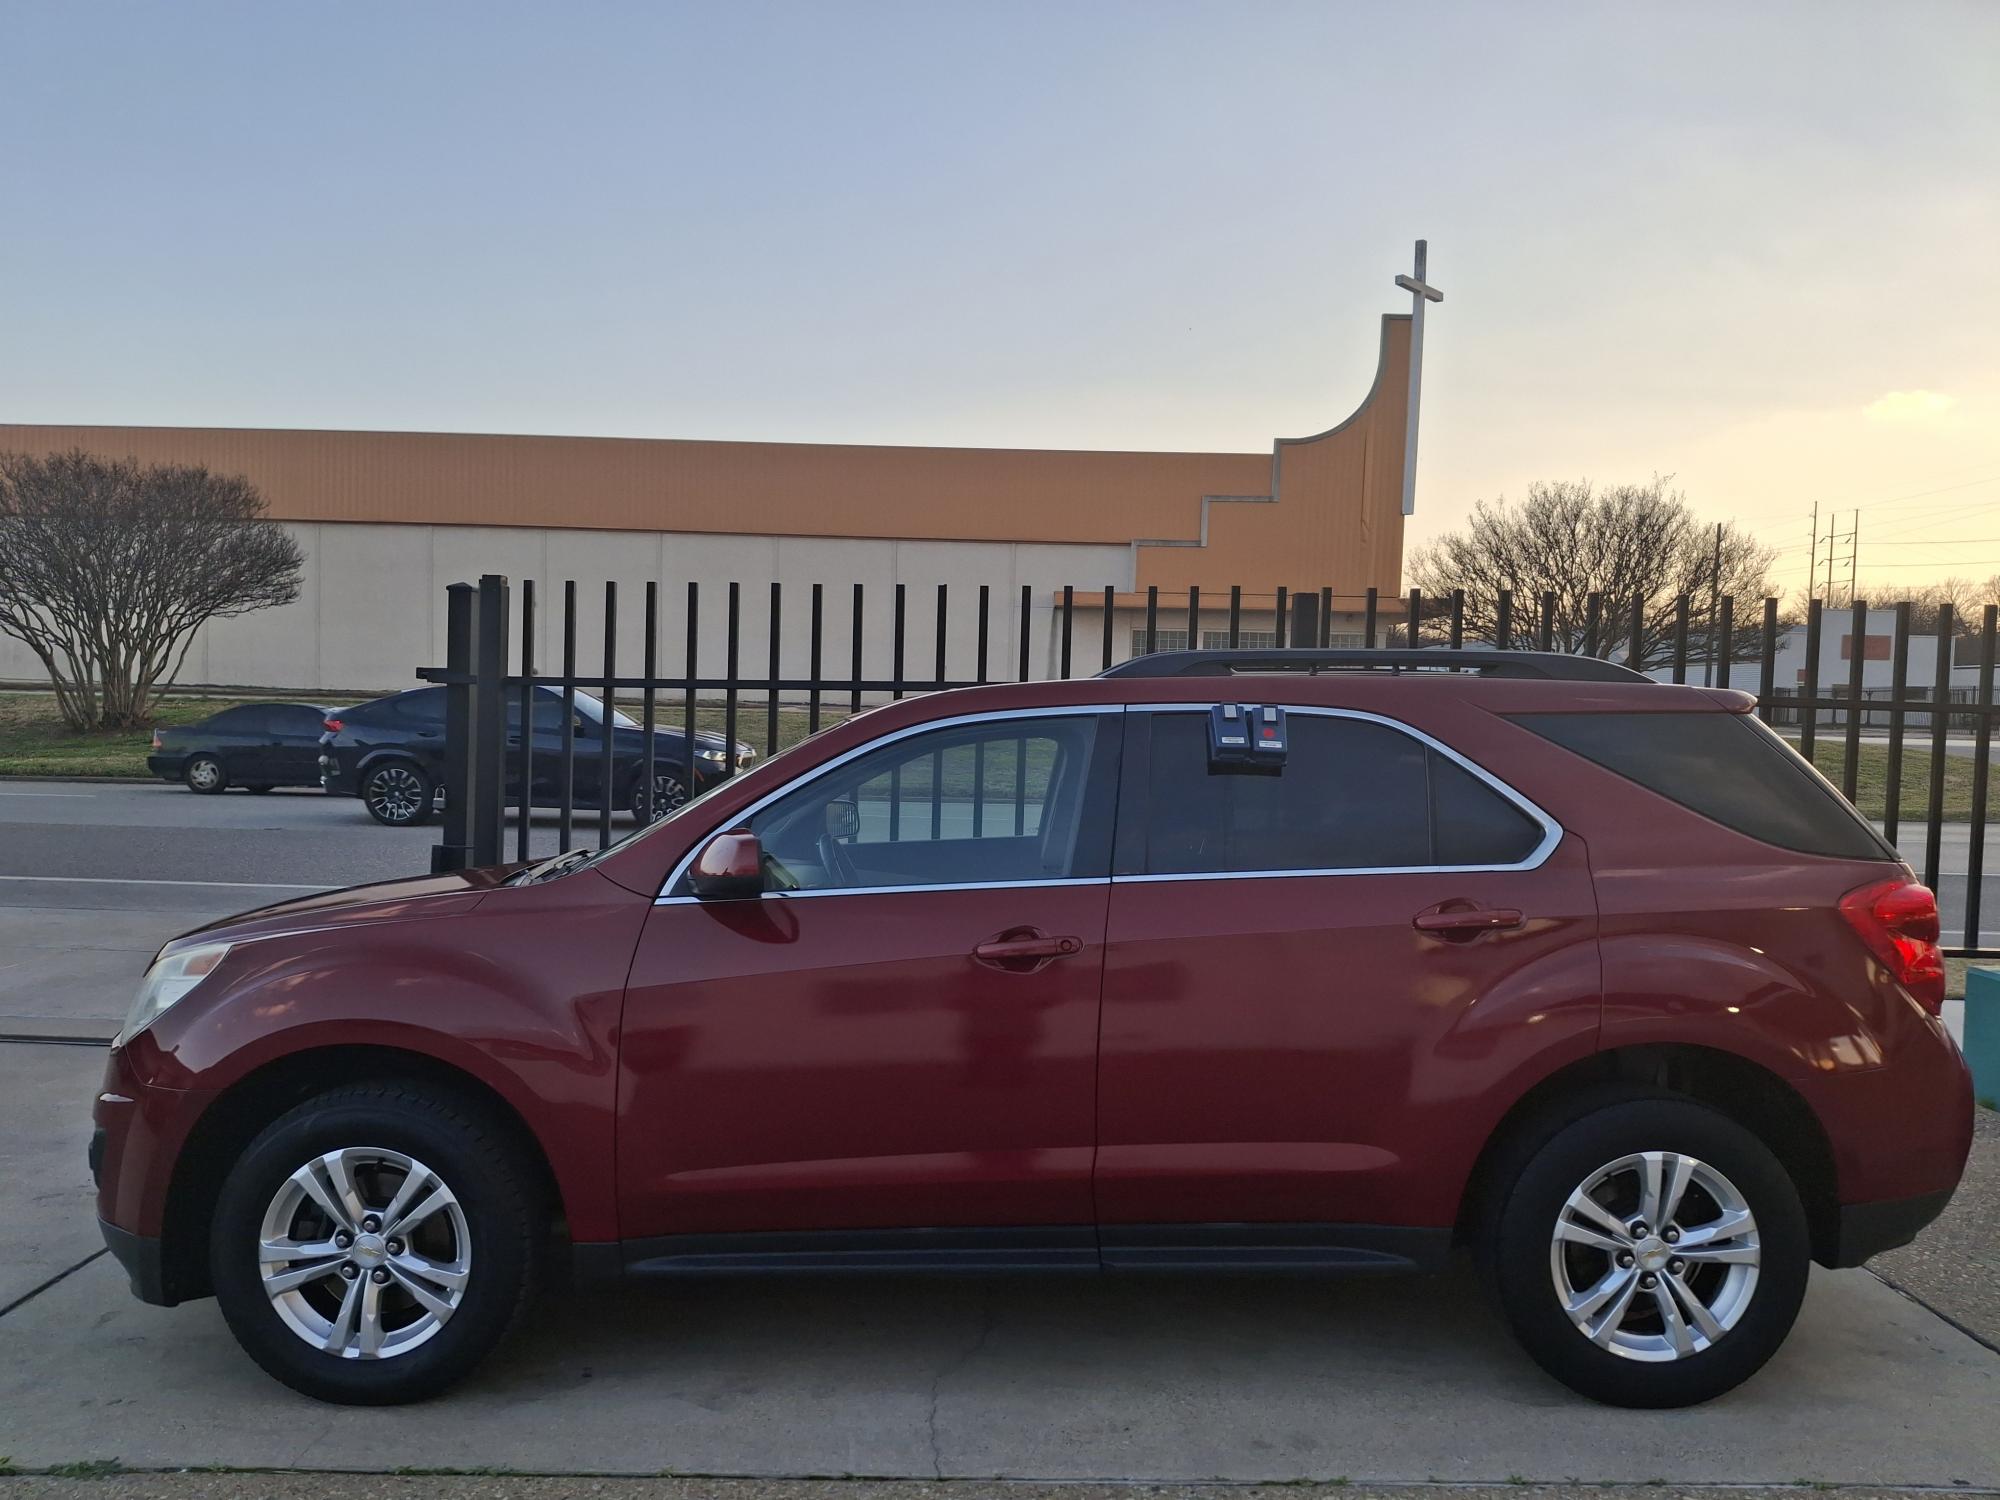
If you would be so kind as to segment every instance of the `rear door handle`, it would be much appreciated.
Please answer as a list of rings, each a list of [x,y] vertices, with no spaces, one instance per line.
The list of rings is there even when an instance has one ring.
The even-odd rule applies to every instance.
[[[976,961],[1012,972],[1034,972],[1054,960],[1081,952],[1083,941],[1075,936],[1052,936],[1031,927],[1008,930],[976,946],[972,955]]]
[[[1413,926],[1420,931],[1452,935],[1472,936],[1482,932],[1518,928],[1524,925],[1524,914],[1519,909],[1473,908],[1440,909],[1434,908],[1417,914],[1413,919]]]

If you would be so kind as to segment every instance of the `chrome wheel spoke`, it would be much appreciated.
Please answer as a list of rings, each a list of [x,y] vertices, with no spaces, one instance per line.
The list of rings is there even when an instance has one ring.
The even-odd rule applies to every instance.
[[[362,1288],[358,1319],[357,1351],[362,1358],[379,1358],[386,1334],[382,1316],[381,1297],[385,1287],[370,1278],[357,1278],[357,1284]]]
[[[332,1321],[322,1342],[322,1348],[329,1353],[342,1354],[353,1337],[359,1315],[364,1286],[368,1284],[365,1278],[357,1278],[347,1284],[338,1314]]]
[[[1731,1239],[1747,1227],[1754,1227],[1754,1218],[1746,1208],[1725,1211],[1713,1221],[1682,1231],[1676,1249],[1685,1256],[1692,1250],[1711,1245],[1718,1241]]]
[[[1758,1266],[1761,1260],[1761,1250],[1754,1244],[1730,1244],[1716,1247],[1702,1247],[1684,1252],[1678,1257],[1689,1264]]]
[[[358,1228],[357,1214],[352,1213],[335,1186],[322,1175],[325,1157],[307,1163],[288,1179],[301,1190],[337,1228],[351,1232]]]
[[[448,1265],[431,1261],[411,1254],[391,1257],[388,1264],[393,1273],[404,1279],[419,1279],[435,1287],[456,1292],[464,1287],[469,1273],[462,1263]]]
[[[1663,1227],[1673,1223],[1693,1176],[1695,1161],[1687,1156],[1668,1153],[1663,1164],[1665,1180],[1659,1204],[1652,1223]]]
[[[1584,1326],[1605,1304],[1623,1292],[1629,1293],[1629,1286],[1636,1280],[1637,1272],[1614,1265],[1600,1281],[1568,1303],[1565,1310],[1573,1320]]]
[[[1659,1313],[1666,1336],[1676,1356],[1684,1356],[1694,1352],[1693,1340],[1674,1294],[1666,1281],[1660,1280],[1652,1289],[1652,1296]]]
[[[1671,1274],[1663,1279],[1662,1287],[1671,1289],[1686,1315],[1707,1342],[1711,1344],[1721,1337],[1725,1330],[1699,1295],[1680,1276]]]
[[[441,1323],[450,1317],[455,1309],[455,1304],[425,1284],[421,1279],[406,1272],[402,1266],[392,1261],[389,1265],[390,1272],[396,1283]]]
[[[1586,1193],[1580,1191],[1571,1195],[1565,1206],[1565,1212],[1588,1220],[1619,1244],[1629,1243],[1630,1238],[1626,1224]]]
[[[1638,1277],[1632,1274],[1620,1285],[1612,1302],[1595,1321],[1583,1324],[1583,1330],[1594,1344],[1607,1345],[1623,1323],[1638,1288]]]
[[[431,1192],[413,1207],[404,1210],[400,1217],[385,1221],[385,1235],[402,1236],[441,1210],[450,1207],[456,1207],[456,1199],[442,1184],[438,1184]]]
[[[264,1274],[263,1283],[267,1295],[272,1296],[334,1276],[341,1261],[340,1255],[336,1254],[308,1265],[291,1267],[281,1271],[268,1271]]]
[[[1631,1240],[1622,1234],[1614,1237],[1583,1225],[1565,1221],[1559,1225],[1556,1232],[1557,1238],[1567,1242],[1616,1254],[1628,1248]]]
[[[417,1196],[436,1181],[432,1173],[419,1167],[413,1167],[408,1173],[380,1217],[387,1234],[396,1234],[404,1226],[404,1216]]]

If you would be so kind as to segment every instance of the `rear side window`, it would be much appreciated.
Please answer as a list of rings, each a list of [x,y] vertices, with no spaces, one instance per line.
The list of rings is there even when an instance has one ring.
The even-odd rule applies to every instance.
[[[1373,721],[1293,712],[1289,720],[1290,750],[1282,773],[1261,775],[1210,772],[1205,715],[1153,714],[1142,872],[1150,874],[1245,873],[1271,871],[1388,869],[1519,864],[1531,856],[1545,836],[1540,824],[1497,790],[1415,736]]]
[[[1592,713],[1515,715],[1512,721],[1665,797],[1749,837],[1793,851],[1832,857],[1877,860],[1896,854],[1782,739],[1749,715],[1710,711],[1681,713]]]

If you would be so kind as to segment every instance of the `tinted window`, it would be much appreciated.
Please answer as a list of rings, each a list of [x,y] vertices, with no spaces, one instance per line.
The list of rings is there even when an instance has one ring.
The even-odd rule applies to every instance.
[[[563,702],[559,694],[537,689],[531,701],[531,728],[538,732],[560,732],[564,722]],[[518,694],[510,692],[506,704],[506,718],[509,728],[519,729],[521,706]]]
[[[304,705],[276,705],[269,710],[267,724],[275,732],[290,735],[309,735],[317,738],[324,731],[324,714],[318,709]]]
[[[267,710],[257,706],[243,706],[225,710],[212,716],[206,723],[205,727],[212,730],[237,734],[245,734],[262,731],[266,726]]]
[[[1386,869],[1446,865],[1515,864],[1527,858],[1542,840],[1541,826],[1484,782],[1410,734],[1370,721],[1296,713],[1289,715],[1290,754],[1280,774],[1211,773],[1208,766],[1206,719],[1200,715],[1165,714],[1153,716],[1143,872],[1169,874],[1327,869]]]
[[[1791,747],[1749,715],[1720,712],[1685,713],[1599,713],[1518,715],[1514,722],[1645,787],[1752,838],[1802,852],[1848,858],[1882,859],[1894,853]]]
[[[1105,732],[1094,714],[956,726],[901,739],[827,773],[781,798],[751,819],[772,871],[767,888],[813,890],[1016,881],[1103,875],[1108,870],[1109,799],[1086,791],[1105,776]]]
[[[445,714],[446,689],[442,688],[429,688],[405,693],[389,701],[393,706],[395,716],[400,720],[427,725],[442,724]]]

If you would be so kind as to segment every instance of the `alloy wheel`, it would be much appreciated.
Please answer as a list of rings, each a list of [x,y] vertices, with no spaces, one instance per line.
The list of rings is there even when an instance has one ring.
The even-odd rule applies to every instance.
[[[200,791],[208,791],[218,786],[221,780],[221,768],[217,762],[207,757],[199,757],[188,765],[186,773],[188,781],[193,788]]]
[[[414,770],[400,765],[389,765],[370,774],[367,784],[367,800],[371,810],[384,822],[399,823],[411,821],[422,811],[426,788],[422,779]]]
[[[1756,1289],[1763,1255],[1757,1223],[1742,1192],[1717,1168],[1689,1154],[1648,1150],[1623,1156],[1595,1170],[1570,1194],[1558,1216],[1550,1241],[1550,1273],[1563,1312],[1586,1339],[1616,1355],[1644,1363],[1688,1358],[1713,1346],[1741,1321]]]
[[[408,1353],[434,1337],[462,1304],[471,1270],[471,1245],[465,1214],[456,1196],[437,1174],[411,1156],[381,1148],[346,1148],[310,1159],[281,1184],[264,1214],[257,1254],[263,1289],[279,1319],[306,1344],[341,1359],[385,1359]]]
[[[689,800],[687,789],[678,777],[670,773],[662,771],[654,774],[649,797],[643,782],[634,789],[632,812],[642,822],[654,821],[677,809]]]

